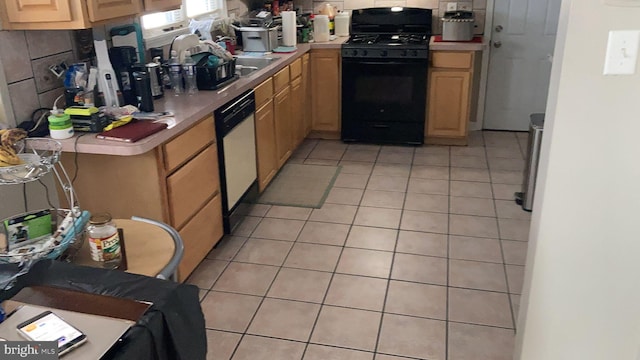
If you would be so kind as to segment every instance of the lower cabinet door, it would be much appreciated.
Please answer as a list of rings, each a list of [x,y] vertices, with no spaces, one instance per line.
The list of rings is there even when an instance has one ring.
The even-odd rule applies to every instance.
[[[184,256],[178,268],[180,281],[184,281],[193,271],[223,236],[222,213],[221,195],[217,193],[183,228],[178,231],[184,243]]]
[[[302,77],[297,77],[291,81],[291,122],[292,122],[291,126],[293,138],[293,149],[300,145],[306,136],[304,118],[304,90]]]
[[[274,114],[273,104],[273,100],[270,100],[255,112],[257,166],[259,191],[262,192],[267,186],[276,174],[278,168],[277,164],[276,145]]]
[[[201,207],[205,204],[207,198],[216,192],[220,187],[219,178],[217,149],[215,144],[212,144],[191,160],[167,178],[167,187],[170,217],[172,226],[179,228]]]
[[[291,125],[291,115],[290,86],[287,86],[274,96],[274,109],[277,157],[278,161],[278,169],[283,166],[290,156],[293,148],[292,144]]]
[[[429,137],[462,137],[466,136],[467,123],[469,119],[470,99],[469,101],[471,72],[467,71],[431,70],[429,78],[430,89],[429,92],[429,112],[427,121],[426,134]]]

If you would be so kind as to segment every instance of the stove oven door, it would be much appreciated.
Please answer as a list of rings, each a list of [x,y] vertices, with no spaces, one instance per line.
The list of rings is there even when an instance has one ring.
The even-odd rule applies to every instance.
[[[423,143],[426,106],[427,80],[427,59],[371,59],[343,58],[342,65],[342,137],[343,141],[366,141],[373,142],[419,144]]]

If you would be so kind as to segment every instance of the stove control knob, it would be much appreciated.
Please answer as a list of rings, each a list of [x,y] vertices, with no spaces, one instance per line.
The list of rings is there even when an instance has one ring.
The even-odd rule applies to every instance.
[[[385,50],[383,50],[379,53],[381,54],[379,55],[384,57],[388,55],[388,52]]]
[[[405,55],[406,57],[408,53],[407,50],[402,50],[400,54],[400,55],[404,57]]]
[[[358,51],[356,50],[352,50],[351,54],[353,55],[351,56],[355,56],[358,55]]]
[[[362,56],[367,56],[368,53],[367,50],[363,50],[362,52]]]
[[[418,51],[416,50],[412,50],[411,52],[411,56],[415,56],[414,57],[418,56]]]

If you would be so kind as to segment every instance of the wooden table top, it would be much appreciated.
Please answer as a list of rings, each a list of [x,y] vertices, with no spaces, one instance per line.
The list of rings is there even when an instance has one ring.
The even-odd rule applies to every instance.
[[[125,241],[125,245],[127,262],[127,268],[126,272],[154,277],[160,272],[169,261],[174,253],[175,247],[173,240],[169,234],[161,228],[151,224],[127,219],[113,219],[118,228],[122,228]],[[100,267],[100,264],[91,259],[89,242],[85,240],[81,248],[76,255],[73,261],[73,264]]]

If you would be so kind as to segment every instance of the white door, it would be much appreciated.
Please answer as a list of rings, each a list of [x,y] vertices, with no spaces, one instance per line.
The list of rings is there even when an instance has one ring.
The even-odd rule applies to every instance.
[[[528,130],[530,113],[545,112],[550,73],[561,0],[495,0],[494,8],[491,46],[484,123],[484,129],[511,130]]]

